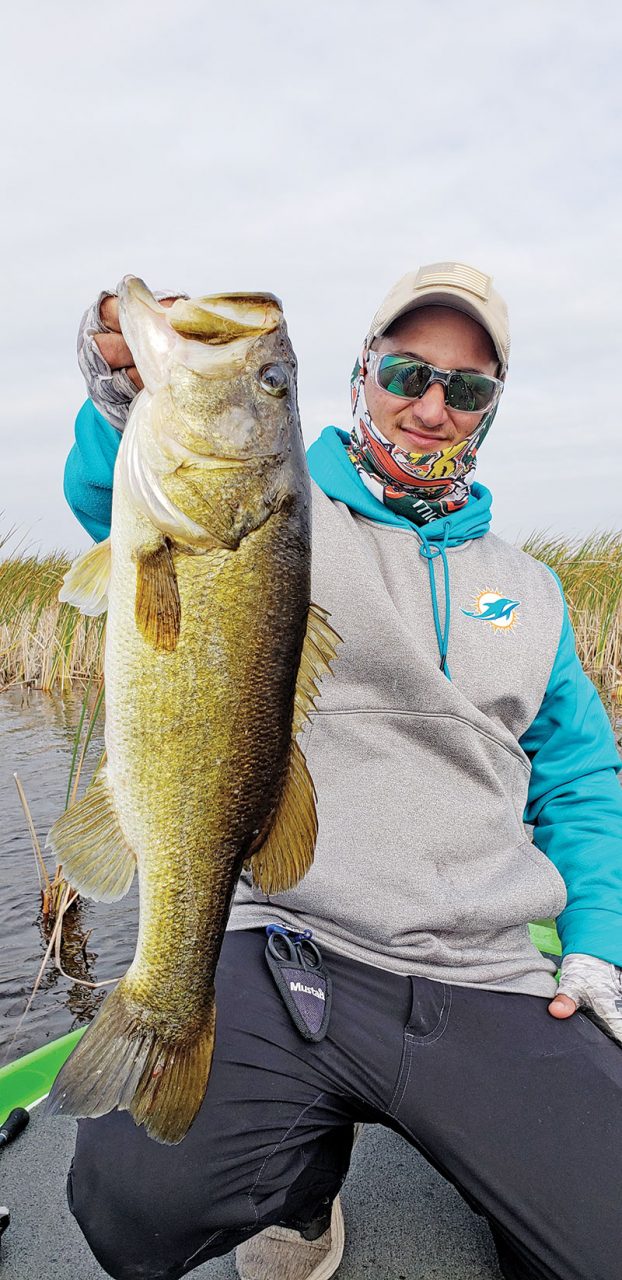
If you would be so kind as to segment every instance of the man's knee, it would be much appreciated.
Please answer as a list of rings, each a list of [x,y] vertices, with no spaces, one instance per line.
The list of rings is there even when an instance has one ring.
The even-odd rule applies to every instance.
[[[224,1232],[212,1216],[218,1214],[218,1197],[210,1195],[209,1172],[204,1166],[198,1171],[190,1162],[180,1159],[179,1148],[162,1147],[141,1135],[127,1118],[116,1115],[80,1123],[75,1155],[68,1177],[68,1204],[98,1262],[114,1280],[176,1280],[197,1264],[228,1251],[237,1241],[227,1242],[231,1232]],[[127,1124],[132,1125],[131,1141],[127,1142]],[[117,1145],[111,1140],[115,1133],[119,1139]]]

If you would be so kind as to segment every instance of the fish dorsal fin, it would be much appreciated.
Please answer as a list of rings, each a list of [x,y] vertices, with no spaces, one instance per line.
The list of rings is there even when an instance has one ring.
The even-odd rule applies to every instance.
[[[58,596],[59,600],[74,605],[85,615],[96,616],[106,611],[108,604],[108,593],[111,570],[111,547],[109,537],[78,557],[65,575]]]
[[[319,684],[323,676],[331,672],[331,664],[337,655],[337,649],[342,640],[328,622],[329,614],[323,609],[312,603],[309,608],[306,634],[302,651],[296,689],[292,732],[294,737],[298,735],[314,707],[314,700],[319,691]]]
[[[177,577],[170,544],[163,540],[155,549],[143,550],[136,553],[137,577],[136,583],[135,618],[137,628],[147,643],[157,651],[172,652],[176,649],[181,628],[181,607]]]
[[[136,868],[136,859],[121,830],[112,798],[105,768],[92,782],[81,800],[64,812],[51,828],[45,846],[51,847],[66,878],[78,892],[97,901],[111,902],[123,897],[130,888]]]
[[[296,741],[292,739],[288,772],[272,825],[266,838],[250,859],[250,866],[255,884],[267,895],[285,891],[294,887],[312,866],[317,830],[317,821],[314,786],[303,754]]]

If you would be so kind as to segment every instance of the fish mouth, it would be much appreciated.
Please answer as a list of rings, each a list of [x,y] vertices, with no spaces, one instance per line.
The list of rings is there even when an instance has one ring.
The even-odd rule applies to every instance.
[[[145,308],[152,317],[164,321],[181,337],[218,346],[240,338],[261,336],[275,330],[283,321],[282,303],[276,295],[267,292],[214,294],[191,299],[178,298],[169,309],[162,306],[139,277],[126,274],[119,286],[118,293],[121,312],[126,314],[130,308]]]
[[[168,311],[168,318],[171,326],[180,337],[216,346],[223,345],[241,338],[255,338],[273,331],[284,321],[281,301],[272,293],[229,293],[231,294],[210,295],[190,300],[178,299]]]
[[[273,293],[234,293],[209,295],[193,299],[177,299],[169,309],[162,306],[139,277],[128,275],[120,283],[118,290],[121,329],[146,388],[152,394],[168,382],[173,365],[178,363],[205,377],[218,377],[242,367],[254,343],[284,325],[282,305]]]

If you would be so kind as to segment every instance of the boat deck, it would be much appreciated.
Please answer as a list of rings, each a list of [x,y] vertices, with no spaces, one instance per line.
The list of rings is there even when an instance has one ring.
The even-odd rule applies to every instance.
[[[367,1126],[353,1152],[351,1170],[342,1193],[346,1227],[346,1248],[338,1280],[486,1280],[501,1280],[494,1249],[485,1221],[472,1213],[455,1190],[398,1136],[378,1126]],[[35,1108],[28,1129],[10,1147],[0,1153],[0,1203],[9,1206],[12,1222],[3,1237],[0,1258],[2,1280],[100,1280],[105,1275],[91,1254],[65,1203],[65,1176],[73,1149],[74,1123],[68,1120],[45,1118],[39,1108]],[[191,1274],[199,1280],[236,1280],[233,1254],[202,1265]]]

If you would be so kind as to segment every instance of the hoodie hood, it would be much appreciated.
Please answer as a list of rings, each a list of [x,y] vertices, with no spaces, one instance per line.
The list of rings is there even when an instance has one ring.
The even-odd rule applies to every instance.
[[[350,439],[347,433],[329,425],[306,453],[311,477],[329,498],[342,502],[359,514],[373,520],[409,530],[419,540],[419,554],[427,561],[432,609],[440,659],[440,670],[451,679],[447,663],[450,623],[450,579],[447,549],[484,536],[490,528],[492,496],[488,489],[476,483],[472,485],[468,502],[456,511],[422,526],[418,526],[381,503],[366,487],[346,451]],[[439,606],[434,562],[437,558],[441,560],[444,608]]]
[[[407,529],[419,536],[423,542],[442,543],[449,547],[456,547],[467,541],[481,537],[488,532],[491,522],[492,495],[486,487],[474,481],[468,502],[460,509],[423,526],[418,526],[381,503],[366,487],[348,456],[349,434],[332,426],[327,426],[306,453],[311,476],[328,497],[344,503],[358,514],[379,522]]]

